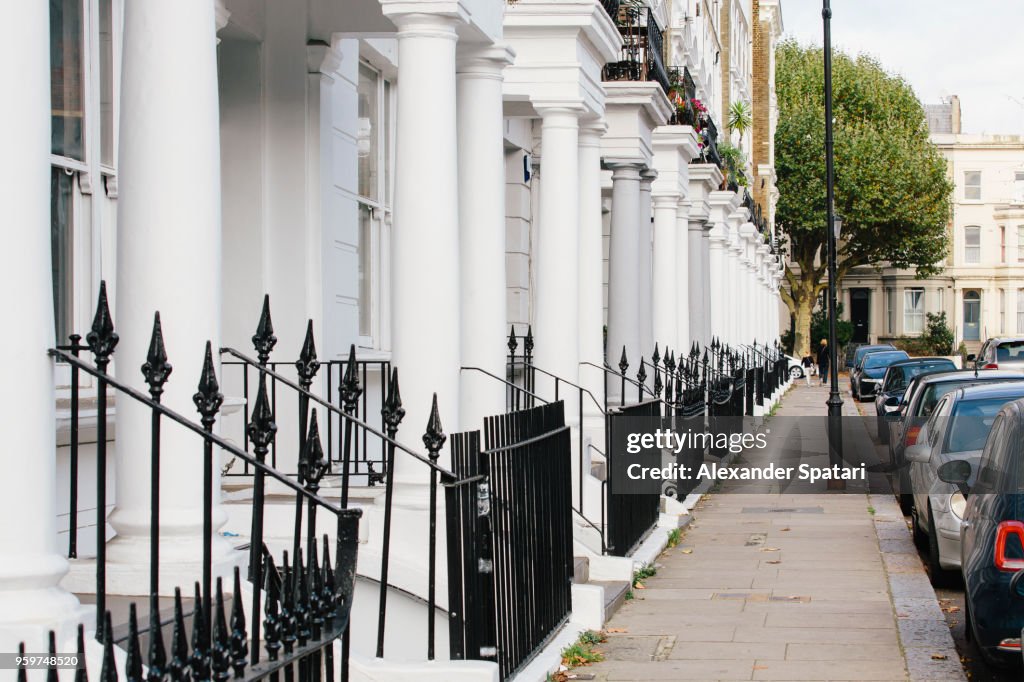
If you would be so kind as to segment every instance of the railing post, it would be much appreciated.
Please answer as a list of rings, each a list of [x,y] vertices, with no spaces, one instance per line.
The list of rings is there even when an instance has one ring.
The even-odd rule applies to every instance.
[[[257,468],[254,475],[252,536],[250,542],[250,570],[253,594],[252,613],[259,613],[260,605],[260,594],[263,582],[263,513],[265,490],[265,477],[262,469]],[[257,396],[247,430],[249,439],[253,446],[253,454],[261,464],[265,462],[269,447],[277,428],[270,409],[266,386],[266,374],[261,372],[257,392]],[[259,620],[254,617],[251,659],[254,664],[259,662]]]
[[[79,390],[80,374],[77,366],[71,366],[71,373],[70,438],[69,449],[70,479],[69,502],[69,539],[68,558],[77,558],[78,504],[78,476],[79,424]],[[77,334],[70,334],[70,350],[75,357],[79,357],[81,336]]]
[[[212,549],[212,519],[214,462],[212,441],[206,438],[203,444],[204,460],[203,483],[203,560],[202,572],[204,603],[203,619],[204,631],[203,643],[205,650],[209,651],[211,639]],[[201,416],[201,422],[206,432],[212,435],[216,416],[223,402],[223,395],[220,391],[214,368],[211,342],[207,340],[204,362],[197,393],[192,397]]]
[[[428,660],[434,660],[436,585],[436,525],[437,509],[436,505],[438,477],[436,467],[430,469],[428,564],[428,632],[427,655]],[[429,419],[423,439],[424,444],[428,451],[428,456],[431,462],[436,466],[440,451],[447,439],[443,431],[439,415],[436,392],[433,396],[432,406]]]
[[[385,501],[381,566],[377,643],[376,657],[383,658],[385,629],[392,515],[394,479],[393,474],[395,455],[395,440],[399,426],[405,415],[400,394],[397,368],[393,368],[387,392],[387,399],[382,410],[382,417],[386,427],[389,440],[387,444],[387,475],[385,481]]]
[[[362,392],[356,367],[356,358],[355,345],[351,344],[346,370],[339,389],[343,409],[346,415],[352,416],[356,409],[358,400]],[[353,424],[350,419],[345,419],[344,428],[340,430],[344,440],[341,449],[343,460],[341,500],[342,509],[348,507],[351,468]],[[393,473],[388,471],[389,476]]]
[[[624,344],[618,366],[620,371],[621,378],[620,379],[620,406],[624,406],[626,398],[626,372],[629,368],[629,364],[627,359],[626,348]]]
[[[150,533],[150,595],[154,597],[159,594],[159,532],[160,510],[160,438],[161,420],[159,411],[153,407],[151,415],[151,459],[150,476],[151,498]],[[156,311],[147,359],[140,369],[148,386],[151,399],[160,404],[164,384],[172,371],[172,366],[168,364],[159,312]]]
[[[309,399],[305,392],[310,390],[314,378],[320,367],[317,356],[313,331],[313,321],[309,319],[299,359],[295,362],[299,385],[302,390],[298,393],[299,443],[297,469],[297,483],[303,484],[309,474],[307,463],[308,431],[313,430],[308,426],[309,412]],[[302,522],[302,495],[296,491],[296,504],[294,522],[293,556],[298,554]],[[315,529],[311,528],[307,530],[312,538]],[[317,443],[319,446],[319,435],[317,431]],[[314,505],[310,504],[310,510],[314,510]]]
[[[96,516],[96,597],[97,639],[102,640],[104,628],[106,573],[106,448],[107,383],[99,376],[97,390],[97,491]],[[112,354],[119,340],[110,314],[105,281],[101,281],[98,303],[91,330],[86,337],[87,344],[94,356],[94,361],[99,372],[105,375]]]

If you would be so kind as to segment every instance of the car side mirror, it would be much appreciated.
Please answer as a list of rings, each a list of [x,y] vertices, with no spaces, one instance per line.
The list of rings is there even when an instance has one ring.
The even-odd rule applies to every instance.
[[[973,362],[977,360],[977,356],[974,354],[968,354],[966,358],[968,362]]]
[[[963,460],[951,460],[941,465],[937,471],[937,476],[941,481],[955,485],[966,498],[968,494],[968,488],[967,484],[972,472],[972,468],[970,462]]]
[[[899,396],[891,396],[886,398],[883,405],[887,412],[891,412],[896,411],[900,408],[901,401]]]
[[[906,448],[905,453],[905,459],[910,462],[925,463],[929,463],[931,452],[931,447],[926,443],[917,443]]]
[[[1012,596],[1020,597],[1024,597],[1024,569],[1016,572],[1011,578],[1009,586],[1009,591]]]

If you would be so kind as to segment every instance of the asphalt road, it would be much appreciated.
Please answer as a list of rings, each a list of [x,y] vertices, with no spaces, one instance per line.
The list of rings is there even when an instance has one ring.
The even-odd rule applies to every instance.
[[[958,575],[953,577],[953,583],[948,587],[934,589],[954,640],[968,679],[974,682],[1018,682],[1021,678],[1021,671],[997,671],[987,666],[974,646],[966,640],[966,636],[963,582]],[[873,427],[867,430],[873,437],[879,462],[888,462],[888,446],[879,444]],[[888,486],[888,481],[884,477],[870,476],[872,492],[878,493],[892,490],[879,490],[883,486]],[[876,411],[872,402],[857,403],[862,415],[873,417]],[[927,566],[925,556],[919,547],[922,563]],[[848,390],[843,400],[854,400]],[[909,528],[912,520],[907,515],[906,520]]]

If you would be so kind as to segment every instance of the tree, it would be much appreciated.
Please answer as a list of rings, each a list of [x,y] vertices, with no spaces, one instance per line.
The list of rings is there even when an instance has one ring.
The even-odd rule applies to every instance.
[[[838,281],[852,268],[865,265],[916,268],[919,278],[938,272],[947,253],[952,186],[947,177],[947,164],[935,146],[930,143],[923,108],[905,80],[887,73],[875,59],[862,55],[855,59],[836,51],[833,57],[833,94],[836,212],[843,217],[843,232],[838,249]],[[812,306],[827,285],[826,232],[826,195],[824,138],[823,49],[785,41],[777,47],[776,89],[779,107],[779,121],[775,138],[777,185],[780,197],[776,209],[776,220],[789,256],[781,295],[794,317],[794,351],[799,355],[808,353]]]
[[[938,355],[949,355],[953,353],[954,334],[948,325],[945,311],[937,314],[929,313],[926,315],[927,323],[927,327],[923,338],[928,345],[932,353]]]
[[[745,101],[737,100],[731,104],[728,115],[727,124],[730,130],[738,132],[739,137],[739,141],[742,146],[743,135],[750,129],[752,122],[752,116],[750,107]]]

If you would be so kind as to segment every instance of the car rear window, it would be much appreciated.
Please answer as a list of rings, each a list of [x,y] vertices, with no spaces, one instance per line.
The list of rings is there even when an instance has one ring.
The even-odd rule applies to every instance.
[[[943,453],[962,452],[983,449],[996,416],[1005,404],[1015,398],[995,398],[960,401],[954,408],[943,449]]]
[[[905,365],[899,368],[901,372],[894,372],[892,383],[888,388],[890,390],[899,390],[907,387],[913,378],[923,373],[930,372],[956,369],[955,364],[951,361],[937,361],[933,363],[927,363],[912,365]]]
[[[916,416],[929,416],[941,397],[953,390],[962,386],[970,385],[974,382],[973,378],[956,381],[938,382],[927,385],[917,405]]]
[[[1009,362],[1020,361],[1024,362],[1024,341],[1007,341],[999,344],[996,348],[996,358],[997,362]]]
[[[881,352],[873,353],[864,360],[864,369],[870,369],[884,367],[894,362],[908,357],[906,353],[901,351],[893,352]]]

